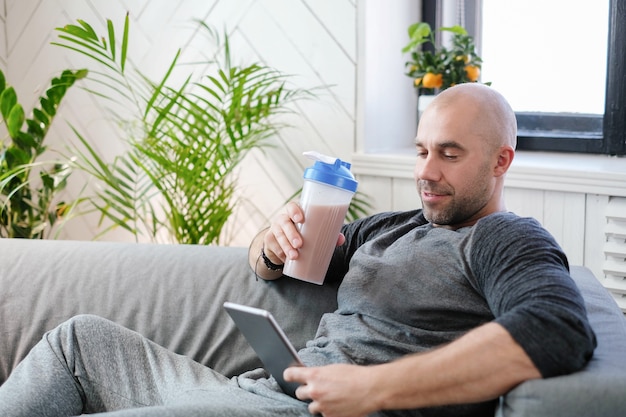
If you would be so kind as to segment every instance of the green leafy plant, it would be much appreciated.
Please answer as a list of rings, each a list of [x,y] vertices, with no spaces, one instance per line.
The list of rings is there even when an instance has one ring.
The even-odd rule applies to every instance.
[[[201,24],[217,41],[224,56],[213,62],[213,72],[197,81],[187,77],[179,86],[171,87],[171,74],[178,66],[179,50],[161,81],[154,82],[129,64],[129,19],[127,14],[121,36],[117,34],[112,21],[107,19],[107,36],[99,36],[87,22],[78,19],[78,24],[56,29],[60,32],[58,44],[89,58],[94,65],[87,79],[89,91],[111,102],[114,116],[124,129],[129,150],[110,163],[103,160],[86,138],[76,131],[83,150],[79,152],[76,165],[98,181],[98,191],[89,200],[102,217],[112,223],[103,233],[114,227],[123,227],[136,237],[147,236],[154,241],[160,241],[165,230],[169,241],[192,244],[219,243],[222,228],[234,210],[237,181],[235,169],[251,149],[269,146],[267,139],[276,133],[283,125],[277,121],[276,116],[290,111],[288,104],[312,95],[309,91],[288,88],[286,75],[264,65],[234,66],[231,61],[228,38],[225,34],[222,42],[208,26]],[[118,108],[127,110],[134,107],[135,119],[113,109]],[[119,38],[121,46],[118,53],[116,42]]]
[[[451,48],[441,47],[436,49],[434,34],[429,24],[424,22],[417,22],[408,27],[409,43],[402,49],[402,53],[410,53],[410,58],[406,63],[406,75],[414,79],[414,85],[417,89],[432,92],[436,90],[444,90],[456,84],[479,81],[482,60],[476,53],[473,39],[462,26],[441,27],[440,30],[453,33]],[[433,47],[432,51],[422,47],[429,42]]]
[[[32,109],[32,117],[27,118],[23,107],[19,102],[15,89],[7,84],[4,73],[0,70],[0,114],[8,135],[0,144],[0,237],[17,238],[46,238],[61,216],[65,214],[74,203],[56,202],[55,197],[66,185],[71,170],[68,162],[48,160],[44,161],[38,160],[46,150],[44,140],[51,124],[67,91],[76,81],[86,76],[86,70],[72,71],[66,70],[58,77],[52,79],[50,87],[39,100],[39,106]]]

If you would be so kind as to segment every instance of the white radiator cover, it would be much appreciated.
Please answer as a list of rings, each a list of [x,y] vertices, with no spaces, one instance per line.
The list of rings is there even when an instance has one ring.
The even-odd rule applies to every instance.
[[[626,198],[620,197],[613,197],[609,199],[606,209],[606,222],[605,231],[606,241],[604,245],[604,252],[605,258],[603,269],[605,276],[603,284],[613,295],[621,309],[626,313]]]

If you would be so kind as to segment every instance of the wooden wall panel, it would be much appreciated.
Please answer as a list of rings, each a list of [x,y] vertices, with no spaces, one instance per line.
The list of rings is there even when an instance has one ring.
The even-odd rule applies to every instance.
[[[0,69],[6,76],[7,70],[7,43],[6,10],[6,0],[0,0]],[[7,133],[6,127],[3,122],[0,126],[0,137],[6,137]]]
[[[394,178],[365,175],[358,175],[359,190],[370,197],[373,205],[372,212],[412,210],[422,207],[416,188],[414,181],[406,178]]]
[[[531,190],[506,187],[505,190],[505,198],[506,206],[508,210],[522,216],[534,217],[541,222],[543,222],[544,198],[544,192],[540,190]]]
[[[6,11],[6,0],[0,0],[0,69],[4,72],[6,71],[7,59],[7,44]]]
[[[571,263],[584,264],[585,233],[586,197],[583,193],[550,192],[541,190],[532,190],[507,187],[505,191],[505,198],[508,210],[522,216],[532,217],[538,220],[555,238],[565,251]]]
[[[560,243],[568,257],[570,263],[575,264],[583,264],[584,260],[585,227],[586,203],[585,194],[577,193],[555,192],[546,192],[545,201],[543,223],[547,230],[552,233],[556,240]]]
[[[365,175],[360,175],[356,178],[359,182],[358,189],[370,198],[372,206],[372,212],[380,212],[393,210],[393,183],[396,179]]]
[[[604,277],[603,265],[606,259],[604,252],[604,247],[606,242],[605,229],[607,223],[606,216],[606,210],[609,200],[609,196],[602,195],[588,194],[586,200],[585,233],[585,256],[583,264],[592,270],[595,276],[600,279]]]
[[[415,181],[411,179],[394,179],[393,184],[393,204],[392,206],[393,210],[413,210],[417,208],[421,208],[421,202],[416,187]]]

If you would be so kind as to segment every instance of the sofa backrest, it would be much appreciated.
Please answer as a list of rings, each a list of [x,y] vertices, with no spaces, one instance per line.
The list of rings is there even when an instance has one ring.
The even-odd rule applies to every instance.
[[[297,348],[314,336],[321,314],[336,309],[336,289],[289,279],[279,284],[257,280],[247,263],[247,249],[210,246],[138,244],[128,243],[0,239],[0,367],[0,384],[43,334],[74,315],[86,313],[99,315],[137,331],[169,349],[188,356],[227,375],[234,375],[260,366],[259,360],[223,308],[224,300],[260,307],[271,311]]]

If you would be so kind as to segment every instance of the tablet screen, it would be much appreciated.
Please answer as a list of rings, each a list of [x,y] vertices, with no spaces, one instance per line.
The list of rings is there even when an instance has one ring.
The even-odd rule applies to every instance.
[[[295,349],[272,315],[266,310],[228,302],[224,302],[224,307],[261,360],[266,370],[274,377],[285,393],[295,397],[295,390],[299,384],[287,382],[283,379],[283,371],[289,366],[304,366],[299,358]]]

